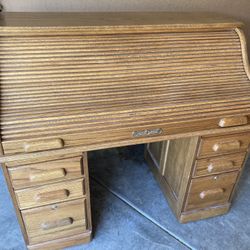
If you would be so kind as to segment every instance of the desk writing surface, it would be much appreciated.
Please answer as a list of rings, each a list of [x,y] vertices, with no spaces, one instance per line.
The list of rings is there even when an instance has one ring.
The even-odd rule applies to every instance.
[[[73,33],[78,31],[81,32],[94,34],[99,33],[116,33],[119,31],[120,33],[139,32],[141,33],[146,31],[155,32],[163,31],[165,32],[170,31],[204,29],[229,29],[243,26],[242,23],[231,18],[213,13],[175,12],[114,12],[70,13],[47,13],[43,12],[29,13],[24,13],[11,12],[7,13],[2,13],[0,17],[0,27],[1,35],[9,35],[13,34],[22,36],[33,33],[33,34],[37,33],[51,34],[51,32],[58,33],[62,32],[65,34]],[[20,30],[25,31],[25,33],[20,33]]]
[[[4,153],[10,155],[24,152],[24,143],[48,139],[61,139],[63,148],[68,149],[84,146],[84,150],[146,142],[145,138],[134,138],[134,132],[139,131],[160,129],[160,138],[173,135],[205,131],[218,128],[219,118],[250,114],[250,93],[247,62],[242,32],[237,27],[237,22],[231,22],[231,29],[225,27],[221,20],[224,30],[201,30],[190,32],[169,32],[168,25],[165,32],[154,33],[150,32],[122,34],[85,34],[83,29],[81,34],[69,35],[53,33],[49,36],[33,34],[28,36],[20,34],[16,36],[2,36],[0,41],[1,85],[1,137]],[[7,18],[5,25],[2,17],[1,25],[4,32],[16,25],[15,18]],[[149,24],[153,14],[144,14],[145,22]],[[30,26],[33,30],[37,22],[31,22]],[[76,20],[80,20],[78,14]],[[67,28],[64,20],[63,25]],[[110,25],[108,20],[105,24]],[[154,17],[152,23],[156,22]]]

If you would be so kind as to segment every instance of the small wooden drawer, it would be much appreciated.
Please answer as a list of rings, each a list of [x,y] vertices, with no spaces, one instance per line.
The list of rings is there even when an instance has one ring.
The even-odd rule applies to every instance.
[[[38,206],[45,205],[57,202],[65,201],[77,198],[83,197],[84,193],[84,179],[77,179],[77,180],[61,182],[53,184],[42,186],[18,190],[15,192],[20,209],[32,208]]]
[[[238,152],[242,151],[246,151],[249,145],[250,141],[250,133],[243,133],[241,134],[236,134],[219,136],[207,137],[202,137],[198,157],[202,157],[220,155],[230,153]]]
[[[87,224],[85,199],[79,199],[77,200],[55,204],[38,208],[30,209],[22,211],[22,214],[27,233],[29,240],[29,244],[34,244],[47,241],[65,237],[79,234],[84,232],[87,228]]]
[[[82,157],[74,157],[65,159],[52,161],[41,163],[35,164],[31,164],[23,166],[8,168],[13,187],[16,189],[24,188],[34,186],[46,184],[81,177],[83,174]]]
[[[184,211],[194,210],[211,206],[216,205],[222,204],[229,201],[230,196],[238,175],[238,171],[234,172],[206,177],[196,178],[198,179],[192,179],[185,204]]]
[[[208,175],[221,173],[239,169],[241,168],[243,163],[246,156],[246,153],[242,152],[244,153],[239,153],[208,158],[197,160],[195,164],[195,168],[194,170],[193,177],[205,176]]]

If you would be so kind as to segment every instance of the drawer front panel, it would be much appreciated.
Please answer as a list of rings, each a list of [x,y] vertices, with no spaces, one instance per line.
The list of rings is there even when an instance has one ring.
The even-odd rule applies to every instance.
[[[225,156],[212,157],[204,159],[197,160],[195,166],[195,168],[193,176],[196,177],[220,173],[239,169],[241,168],[243,163],[246,156],[246,153],[235,153],[237,154],[223,155]]]
[[[9,168],[9,172],[14,189],[18,189],[33,186],[46,184],[54,182],[67,180],[69,179],[78,178],[83,175],[83,170],[81,161],[82,157],[76,157],[72,158],[46,162],[45,163],[31,164],[27,165],[13,168]]]
[[[73,199],[82,197],[84,194],[84,180],[82,179],[78,179],[78,180],[63,182],[42,186],[35,188],[31,188],[15,191],[18,203],[20,208],[23,209],[39,206],[53,203],[58,202],[65,201]]]
[[[22,211],[22,213],[28,236],[30,244],[34,244],[50,240],[61,238],[78,234],[83,233],[86,229],[87,221],[86,223],[85,203],[85,199],[80,199],[72,201],[61,203],[56,204],[39,208],[31,209]]]
[[[230,196],[238,175],[238,171],[234,172],[218,175],[193,179],[191,182],[184,210],[185,211],[203,208],[218,204],[218,205],[229,201]]]
[[[224,136],[208,137],[202,138],[200,147],[199,156],[200,157],[212,156],[243,151],[246,151],[249,145],[250,139],[250,133],[241,133],[243,134],[223,135]]]

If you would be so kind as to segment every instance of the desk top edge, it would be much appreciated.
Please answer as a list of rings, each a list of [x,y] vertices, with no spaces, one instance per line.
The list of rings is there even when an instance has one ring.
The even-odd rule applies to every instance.
[[[202,29],[230,29],[242,27],[242,23],[229,17],[227,17],[213,13],[197,12],[87,12],[65,12],[63,13],[57,12],[4,12],[0,14],[0,31],[3,32],[32,31],[36,30],[45,31],[56,29],[55,31],[66,30],[78,30],[85,31],[90,30],[97,33],[109,29],[130,29],[133,31],[136,29],[152,29],[152,27],[162,29],[165,31],[176,31],[185,29],[189,30]]]

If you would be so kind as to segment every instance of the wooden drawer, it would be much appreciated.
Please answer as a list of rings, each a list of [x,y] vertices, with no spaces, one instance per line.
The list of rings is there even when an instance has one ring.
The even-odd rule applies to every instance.
[[[239,153],[220,156],[197,160],[195,164],[195,168],[194,170],[193,177],[205,176],[208,175],[221,173],[239,169],[241,168],[243,163],[246,156],[246,153],[242,152],[244,153]]]
[[[221,204],[229,201],[230,196],[238,175],[238,171],[234,172],[212,176],[199,178],[195,179],[192,179],[185,204],[184,211],[192,210],[197,209],[208,207],[214,205]]]
[[[8,169],[12,183],[14,189],[18,189],[28,187],[50,183],[60,181],[81,177],[83,174],[82,157],[74,157],[65,159],[46,162],[42,163],[25,165],[25,166],[14,167]]]
[[[84,179],[77,179],[79,180],[68,181],[52,184],[38,187],[34,188],[29,188],[15,191],[15,192],[20,209],[24,209],[38,206],[45,205],[57,202],[65,201],[69,200],[83,197],[84,193],[85,193],[84,188]]]
[[[87,225],[85,202],[85,199],[79,199],[77,200],[55,204],[38,208],[30,209],[22,211],[22,214],[29,240],[29,244],[34,244],[42,242],[65,237],[75,235],[82,233],[86,231]]]
[[[241,134],[236,134],[219,136],[207,137],[202,137],[198,157],[202,157],[220,155],[230,153],[238,152],[242,151],[246,151],[249,145],[250,139],[250,133],[243,133]]]

